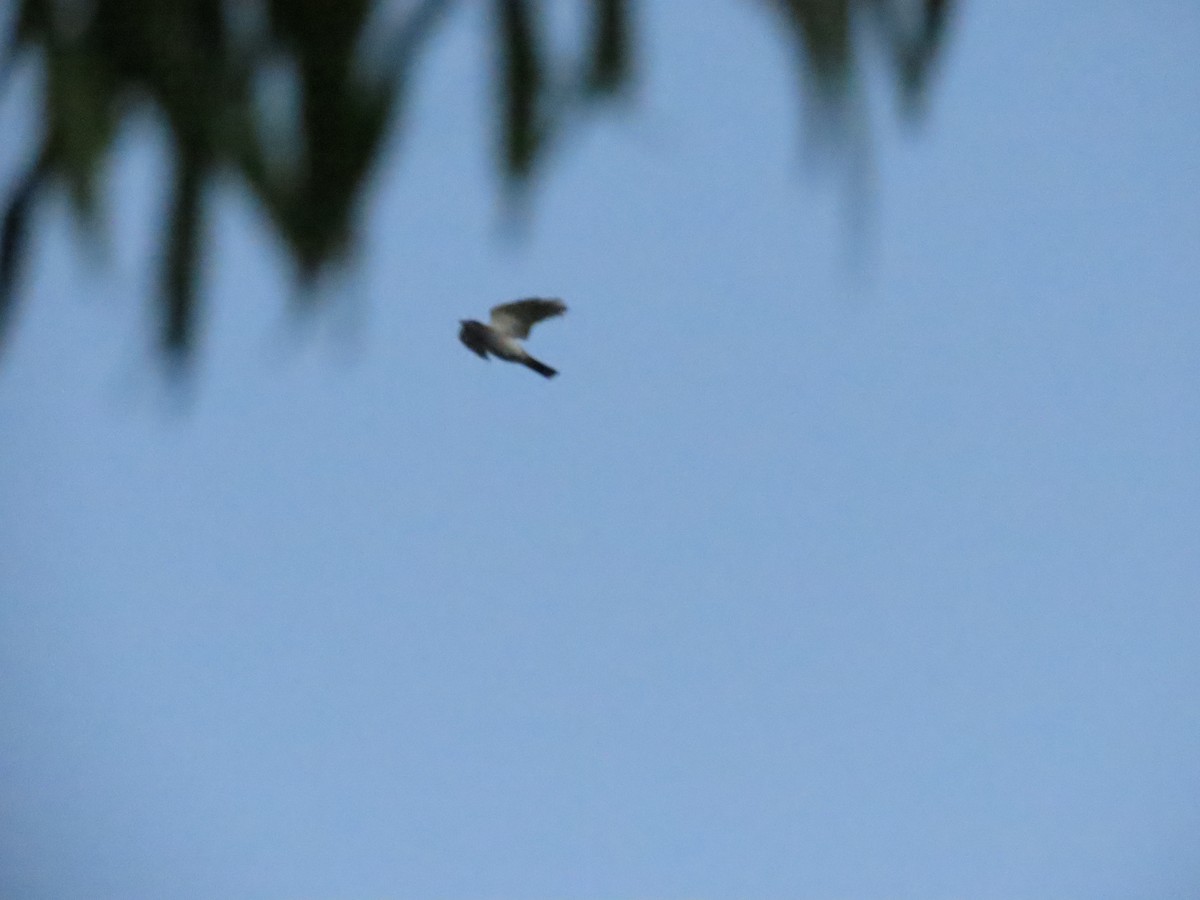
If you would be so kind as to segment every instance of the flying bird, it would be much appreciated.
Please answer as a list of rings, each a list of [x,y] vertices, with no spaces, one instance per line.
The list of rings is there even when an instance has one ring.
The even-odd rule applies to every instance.
[[[490,325],[474,320],[460,320],[459,338],[465,346],[485,360],[490,354],[507,361],[519,363],[548,378],[555,376],[557,371],[534,358],[523,348],[520,341],[528,337],[531,327],[542,320],[564,314],[568,307],[559,299],[529,298],[497,305],[490,310]]]

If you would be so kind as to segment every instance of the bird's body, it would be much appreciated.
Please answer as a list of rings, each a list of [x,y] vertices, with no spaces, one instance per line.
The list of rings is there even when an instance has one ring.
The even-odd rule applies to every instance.
[[[568,307],[559,299],[529,298],[499,305],[491,309],[490,324],[485,324],[476,320],[460,320],[461,327],[459,337],[463,344],[482,358],[487,359],[490,354],[507,361],[519,363],[548,378],[555,376],[557,371],[532,357],[521,344],[521,340],[527,337],[532,326],[541,320],[563,314]]]

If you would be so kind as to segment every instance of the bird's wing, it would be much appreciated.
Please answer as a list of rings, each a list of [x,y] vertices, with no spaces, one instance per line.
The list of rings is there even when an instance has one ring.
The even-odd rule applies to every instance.
[[[490,322],[492,328],[506,335],[520,339],[527,338],[532,326],[541,320],[564,314],[567,308],[560,299],[530,298],[498,305],[491,309]]]

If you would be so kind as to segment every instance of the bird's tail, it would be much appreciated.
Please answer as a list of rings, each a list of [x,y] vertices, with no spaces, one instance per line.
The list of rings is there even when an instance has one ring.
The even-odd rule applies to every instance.
[[[547,378],[551,378],[558,374],[556,370],[548,366],[531,356],[526,356],[520,361],[526,366],[541,375]]]

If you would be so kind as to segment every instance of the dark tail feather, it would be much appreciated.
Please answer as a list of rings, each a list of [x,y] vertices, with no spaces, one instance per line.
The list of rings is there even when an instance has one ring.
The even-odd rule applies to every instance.
[[[548,366],[531,356],[527,356],[521,361],[524,365],[541,375],[547,378],[551,378],[558,374],[556,370]]]

